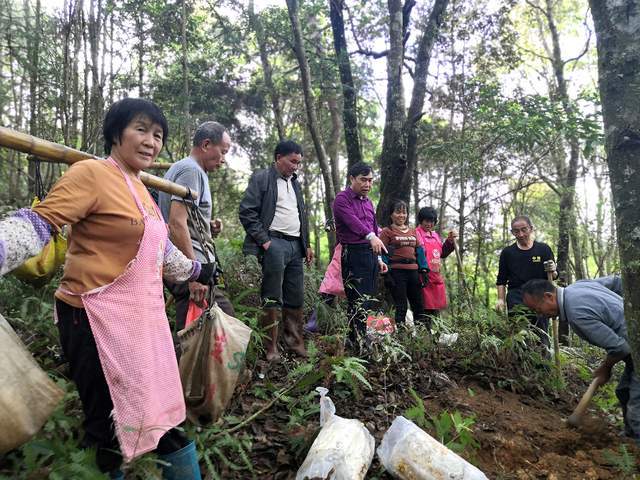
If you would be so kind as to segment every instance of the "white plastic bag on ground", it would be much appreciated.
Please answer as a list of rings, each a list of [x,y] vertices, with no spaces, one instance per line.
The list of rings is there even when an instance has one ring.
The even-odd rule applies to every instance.
[[[5,453],[27,441],[38,432],[63,396],[64,392],[54,384],[44,371],[39,366],[6,320],[0,314],[0,350],[2,354],[0,365],[0,454]]]
[[[317,386],[316,391],[320,392],[320,424],[322,428],[312,445],[305,460],[297,472],[296,480],[363,480],[369,468],[373,458],[375,446],[374,438],[360,421],[355,419],[346,419],[335,415],[335,407],[331,399],[326,396],[328,389]]]
[[[377,450],[378,457],[387,471],[397,478],[404,480],[438,480],[442,479],[453,480],[487,480],[487,478],[480,470],[446,447],[425,432],[412,422],[402,416],[397,416],[385,434],[380,445]]]

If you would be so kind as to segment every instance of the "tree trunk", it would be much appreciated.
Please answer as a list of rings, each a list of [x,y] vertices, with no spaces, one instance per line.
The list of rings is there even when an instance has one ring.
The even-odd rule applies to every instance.
[[[640,197],[640,176],[638,161],[640,157],[640,98],[636,89],[640,81],[640,51],[638,40],[640,36],[640,6],[637,0],[622,2],[610,0],[589,0],[597,38],[600,96],[601,96],[607,158],[617,221],[618,242],[624,288],[625,316],[628,328],[628,337],[635,365],[640,365],[640,244],[638,230],[640,223],[640,212],[637,202]]]
[[[102,86],[100,82],[99,60],[99,53],[102,17],[102,0],[97,0],[97,16],[95,10],[96,2],[92,0],[90,4],[89,20],[88,25],[89,43],[91,58],[90,71],[91,69],[91,83],[89,113],[88,117],[87,138],[86,144],[89,152],[97,154],[99,141],[101,137],[100,132],[100,127],[103,114],[103,107]]]
[[[413,90],[408,115],[405,111],[404,91],[402,78],[405,50],[405,43],[408,27],[410,11],[415,2],[406,0],[404,6],[400,0],[388,0],[389,18],[389,47],[387,55],[387,97],[386,114],[381,159],[381,169],[380,200],[377,210],[377,217],[380,223],[386,223],[387,214],[394,199],[400,199],[410,203],[412,174],[416,163],[416,150],[417,138],[416,125],[422,115],[426,90],[426,79],[430,61],[432,48],[441,26],[443,14],[449,0],[436,0],[419,42]]]
[[[183,107],[182,132],[184,136],[183,149],[187,152],[191,133],[190,108],[189,100],[190,96],[189,91],[189,81],[188,77],[189,73],[188,66],[188,48],[187,25],[188,19],[187,0],[182,0],[181,32],[182,50],[182,54],[183,96]]]
[[[405,107],[404,90],[402,78],[404,55],[404,43],[403,34],[404,30],[402,0],[388,0],[389,20],[389,47],[387,55],[387,82],[386,111],[382,150],[380,162],[380,199],[377,209],[378,222],[382,225],[387,225],[389,210],[393,201],[397,198],[402,199],[401,184],[403,173],[407,166],[406,161],[406,136],[404,130],[406,116]]]
[[[136,48],[137,49],[138,63],[137,67],[138,71],[138,95],[141,99],[144,95],[144,50],[145,46],[144,39],[144,22],[142,8],[142,3],[141,1],[135,19],[136,34],[138,42]]]
[[[34,25],[31,24],[29,6],[28,1],[24,1],[25,29],[28,35],[27,40],[29,64],[29,133],[34,136],[38,136],[38,104],[39,70],[39,56],[41,25],[41,4],[40,0],[36,0],[35,9],[33,13],[34,17]],[[29,195],[33,196],[37,193],[35,180],[36,174],[36,162],[29,156],[28,165],[28,187]]]
[[[334,46],[341,82],[343,98],[343,120],[346,146],[348,161],[348,168],[357,163],[362,161],[362,156],[359,135],[357,112],[357,93],[354,85],[346,41],[343,16],[344,0],[329,0],[330,6],[330,19],[334,42]]]
[[[417,125],[423,115],[424,102],[426,93],[426,85],[432,49],[437,38],[443,21],[444,13],[448,4],[449,0],[435,0],[432,10],[419,43],[414,76],[414,81],[411,99],[407,115],[407,125],[405,129],[407,133],[407,140],[406,169],[402,174],[401,188],[405,188],[408,193],[411,183],[411,177],[416,167],[417,159]]]
[[[267,90],[271,101],[275,124],[279,141],[286,137],[279,95],[277,90],[273,82],[273,73],[270,61],[268,56],[266,40],[262,23],[259,15],[255,15],[254,0],[250,0],[248,10],[249,22],[256,35],[256,40],[258,44],[263,72],[265,86]]]
[[[320,137],[317,117],[314,105],[314,100],[311,85],[311,80],[310,71],[303,45],[300,22],[298,12],[298,4],[297,0],[287,0],[287,4],[293,35],[295,53],[300,70],[301,80],[305,103],[309,133],[310,133],[318,160],[324,183],[325,189],[325,212],[326,218],[332,218],[332,213],[331,208],[335,195],[328,159],[322,142]],[[330,249],[333,250],[334,246],[329,236],[330,244]]]
[[[560,195],[560,213],[558,223],[559,236],[558,251],[558,269],[560,281],[570,281],[570,276],[568,267],[569,261],[569,248],[571,237],[570,232],[576,232],[575,203],[575,189],[580,151],[578,139],[575,134],[571,133],[564,137],[569,145],[569,162],[566,170],[562,168],[558,180]],[[573,108],[569,98],[567,84],[564,72],[565,62],[562,57],[559,34],[557,28],[553,11],[553,0],[545,0],[545,7],[544,11],[551,36],[552,44],[552,56],[551,61],[556,82],[556,91],[554,96],[559,99],[568,118],[573,117]],[[584,273],[581,262],[575,262],[575,274],[577,278],[584,278]]]

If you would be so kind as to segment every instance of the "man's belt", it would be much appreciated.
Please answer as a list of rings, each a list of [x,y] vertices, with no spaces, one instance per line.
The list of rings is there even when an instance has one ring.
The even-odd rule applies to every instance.
[[[414,259],[395,259],[397,260],[392,260],[390,263],[390,265],[399,264],[417,264],[417,261]]]
[[[346,250],[371,250],[371,246],[369,242],[365,243],[351,244],[343,244],[343,249]]]
[[[269,231],[269,235],[270,237],[283,239],[291,241],[297,241],[301,238],[300,237],[296,236],[287,235],[277,231]]]

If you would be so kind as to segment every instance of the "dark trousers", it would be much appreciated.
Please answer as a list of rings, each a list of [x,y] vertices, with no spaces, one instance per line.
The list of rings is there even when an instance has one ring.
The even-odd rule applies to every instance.
[[[624,427],[626,435],[636,440],[636,442],[640,442],[640,380],[635,373],[632,359],[629,355],[625,360],[625,368],[615,392],[623,410]]]
[[[176,319],[176,323],[175,332],[182,330],[185,326],[189,303],[190,293],[188,283],[173,283],[164,281],[164,284],[173,296],[175,301]],[[224,312],[228,315],[235,317],[235,312],[233,306],[223,293],[219,288],[215,288],[214,295],[214,300],[222,310]]]
[[[395,320],[397,325],[405,322],[408,302],[411,307],[416,322],[425,323],[430,322],[425,315],[423,305],[419,274],[417,269],[406,269],[390,268],[388,275],[391,282],[388,283],[395,306]]]
[[[349,338],[354,344],[357,340],[358,335],[362,337],[366,334],[366,322],[368,311],[375,309],[378,303],[374,296],[377,292],[377,277],[379,269],[377,257],[373,252],[368,244],[361,244],[351,245],[345,244],[343,248],[341,260],[342,276],[348,303],[348,315],[350,327]]]
[[[99,358],[96,344],[84,309],[75,307],[56,299],[56,309],[61,346],[65,357],[69,363],[70,375],[77,387],[85,418],[83,424],[85,434],[81,444],[85,448],[96,447],[96,464],[103,473],[116,470],[120,467],[122,460],[111,414],[113,406],[108,387]],[[177,429],[170,429],[159,441],[157,453],[164,455],[178,450],[190,443],[185,435]]]
[[[548,317],[542,315],[538,315],[523,304],[523,300],[522,291],[518,288],[516,289],[508,289],[506,300],[510,318],[516,315],[523,315],[528,319],[530,324],[535,327],[535,331],[539,338],[542,345],[550,349],[550,340],[548,332],[549,325],[549,321]]]
[[[270,232],[271,243],[269,249],[262,252],[259,257],[262,268],[261,296],[264,308],[284,308],[298,309],[304,306],[304,280],[303,261],[304,255],[302,243],[298,238],[293,237],[281,238]]]

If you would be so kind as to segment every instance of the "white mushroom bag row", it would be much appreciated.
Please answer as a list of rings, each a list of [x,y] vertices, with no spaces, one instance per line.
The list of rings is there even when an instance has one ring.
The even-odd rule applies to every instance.
[[[316,390],[320,393],[320,430],[296,476],[296,480],[363,480],[372,462],[375,448],[375,440],[360,420],[343,418],[335,414],[335,407],[331,399],[327,396],[328,390],[319,386]],[[396,478],[404,480],[434,480],[444,478],[451,480],[487,480],[486,476],[477,468],[443,445],[406,418],[398,415],[385,434],[377,451],[380,461],[387,471]]]

